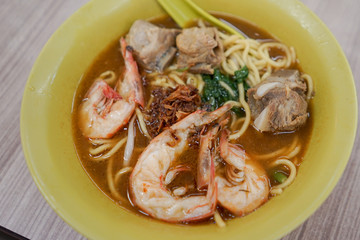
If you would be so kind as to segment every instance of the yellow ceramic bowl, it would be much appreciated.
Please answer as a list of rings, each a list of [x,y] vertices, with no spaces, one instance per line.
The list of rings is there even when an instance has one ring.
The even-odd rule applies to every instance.
[[[61,217],[79,232],[92,239],[208,239],[274,239],[283,236],[300,224],[315,211],[331,192],[343,171],[351,152],[357,125],[357,106],[355,88],[350,68],[342,51],[335,39],[323,23],[300,2],[293,0],[239,0],[235,1],[201,0],[196,1],[203,9],[229,13],[251,21],[274,35],[286,44],[295,46],[302,68],[314,78],[316,95],[313,101],[313,111],[314,127],[309,148],[295,182],[278,197],[274,198],[255,212],[245,217],[230,221],[225,229],[220,229],[214,225],[194,226],[190,227],[168,224],[135,215],[114,204],[101,192],[96,188],[84,171],[77,157],[72,139],[71,120],[72,103],[76,89],[84,73],[99,53],[112,41],[127,31],[134,20],[147,18],[165,14],[156,1],[142,0],[96,0],[88,3],[62,25],[45,46],[33,68],[26,86],[22,104],[21,121],[21,133],[23,148],[29,169],[38,187],[48,202]]]

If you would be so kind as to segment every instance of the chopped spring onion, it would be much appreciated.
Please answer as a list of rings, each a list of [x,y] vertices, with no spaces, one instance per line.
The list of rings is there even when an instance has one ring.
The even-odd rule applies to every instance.
[[[273,178],[279,183],[283,183],[288,177],[284,174],[281,172],[275,171],[273,175]]]
[[[183,72],[188,70],[188,67],[183,67],[185,68],[179,68],[175,70],[178,72]]]

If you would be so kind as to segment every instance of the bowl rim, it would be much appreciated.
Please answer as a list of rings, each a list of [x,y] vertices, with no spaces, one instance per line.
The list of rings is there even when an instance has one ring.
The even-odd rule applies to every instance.
[[[44,54],[57,36],[59,34],[70,24],[75,16],[81,15],[85,8],[90,8],[97,0],[93,0],[85,4],[63,22],[59,28],[55,31],[43,47],[32,68],[25,86],[21,106],[20,127],[22,150],[23,148],[24,155],[28,168],[35,183],[40,192],[51,207],[63,220],[79,233],[87,237],[91,237],[90,233],[83,232],[80,227],[72,222],[70,216],[67,212],[62,209],[58,208],[55,200],[48,197],[47,189],[44,186],[40,176],[37,174],[35,161],[32,157],[30,145],[27,144],[26,121],[25,106],[24,106],[29,94],[28,93],[31,86],[31,81],[38,66],[44,56]],[[346,57],[341,47],[334,36],[321,19],[299,0],[293,0],[288,2],[294,2],[301,5],[303,10],[310,14],[326,31],[335,43],[341,54],[341,58],[345,59],[346,63],[346,70],[350,73],[352,86],[352,90],[355,98],[355,102],[353,108],[353,119],[352,134],[348,136],[349,147],[344,149],[343,158],[347,160],[342,161],[337,170],[336,175],[332,176],[327,186],[318,196],[316,201],[303,211],[301,215],[297,217],[297,220],[288,223],[287,227],[282,229],[280,234],[273,234],[272,237],[279,238],[286,235],[300,225],[318,209],[328,197],[335,187],[343,173],[351,155],[357,131],[358,113],[358,102],[355,84],[351,69]]]

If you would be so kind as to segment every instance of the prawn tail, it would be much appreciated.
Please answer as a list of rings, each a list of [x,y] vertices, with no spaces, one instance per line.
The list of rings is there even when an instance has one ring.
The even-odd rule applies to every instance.
[[[134,91],[134,96],[132,96],[133,100],[138,104],[143,107],[144,107],[144,101],[142,85],[141,79],[136,61],[134,59],[131,46],[128,46],[123,36],[120,40],[121,50],[122,55],[124,59],[126,68],[126,72],[125,77],[130,77],[129,81]]]
[[[132,73],[136,73],[139,74],[137,64],[133,57],[132,50],[131,46],[128,46],[124,38],[123,37],[120,39],[121,53],[125,62],[126,70]]]
[[[126,64],[132,64],[134,61],[131,51],[129,51],[129,48],[124,38],[123,37],[120,39],[121,53],[124,59]]]

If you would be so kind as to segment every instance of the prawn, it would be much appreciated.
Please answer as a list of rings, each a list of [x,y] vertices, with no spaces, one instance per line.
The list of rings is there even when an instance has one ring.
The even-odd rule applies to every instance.
[[[228,123],[228,119],[224,119],[215,125],[208,131],[206,135],[204,135],[200,136],[200,146],[198,162],[197,171],[197,186],[198,190],[200,190],[206,187],[209,181],[210,173],[210,166],[212,155],[212,149],[216,147],[215,146],[214,141],[216,136],[220,129],[221,128],[223,127]]]
[[[216,203],[217,189],[215,181],[215,169],[213,159],[211,157],[209,182],[206,195],[198,196],[177,197],[164,187],[164,176],[166,176],[169,168],[178,156],[188,147],[187,140],[189,133],[198,127],[211,123],[220,117],[232,108],[233,104],[225,104],[224,106],[212,112],[207,112],[199,110],[189,115],[169,128],[165,130],[151,141],[140,156],[134,169],[130,177],[130,189],[133,202],[141,209],[153,217],[169,222],[184,222],[202,219],[210,216],[214,214]]]
[[[243,216],[253,211],[268,200],[269,188],[268,178],[264,169],[249,159],[244,150],[234,144],[228,143],[228,131],[224,130],[221,135],[220,142],[220,155],[228,165],[233,167],[229,169],[235,172],[227,178],[231,178],[237,175],[241,180],[240,182],[232,179],[227,179],[222,176],[216,176],[216,180],[218,188],[218,202],[225,208],[237,216]]]
[[[137,104],[144,106],[144,102],[142,85],[136,62],[133,58],[132,54],[127,47],[125,40],[121,37],[121,50],[125,63],[125,72],[123,82],[120,78],[116,86],[117,91],[113,90],[103,79],[96,79],[88,91],[79,109],[79,126],[84,136],[91,138],[110,138],[122,127],[128,123],[135,110]]]

